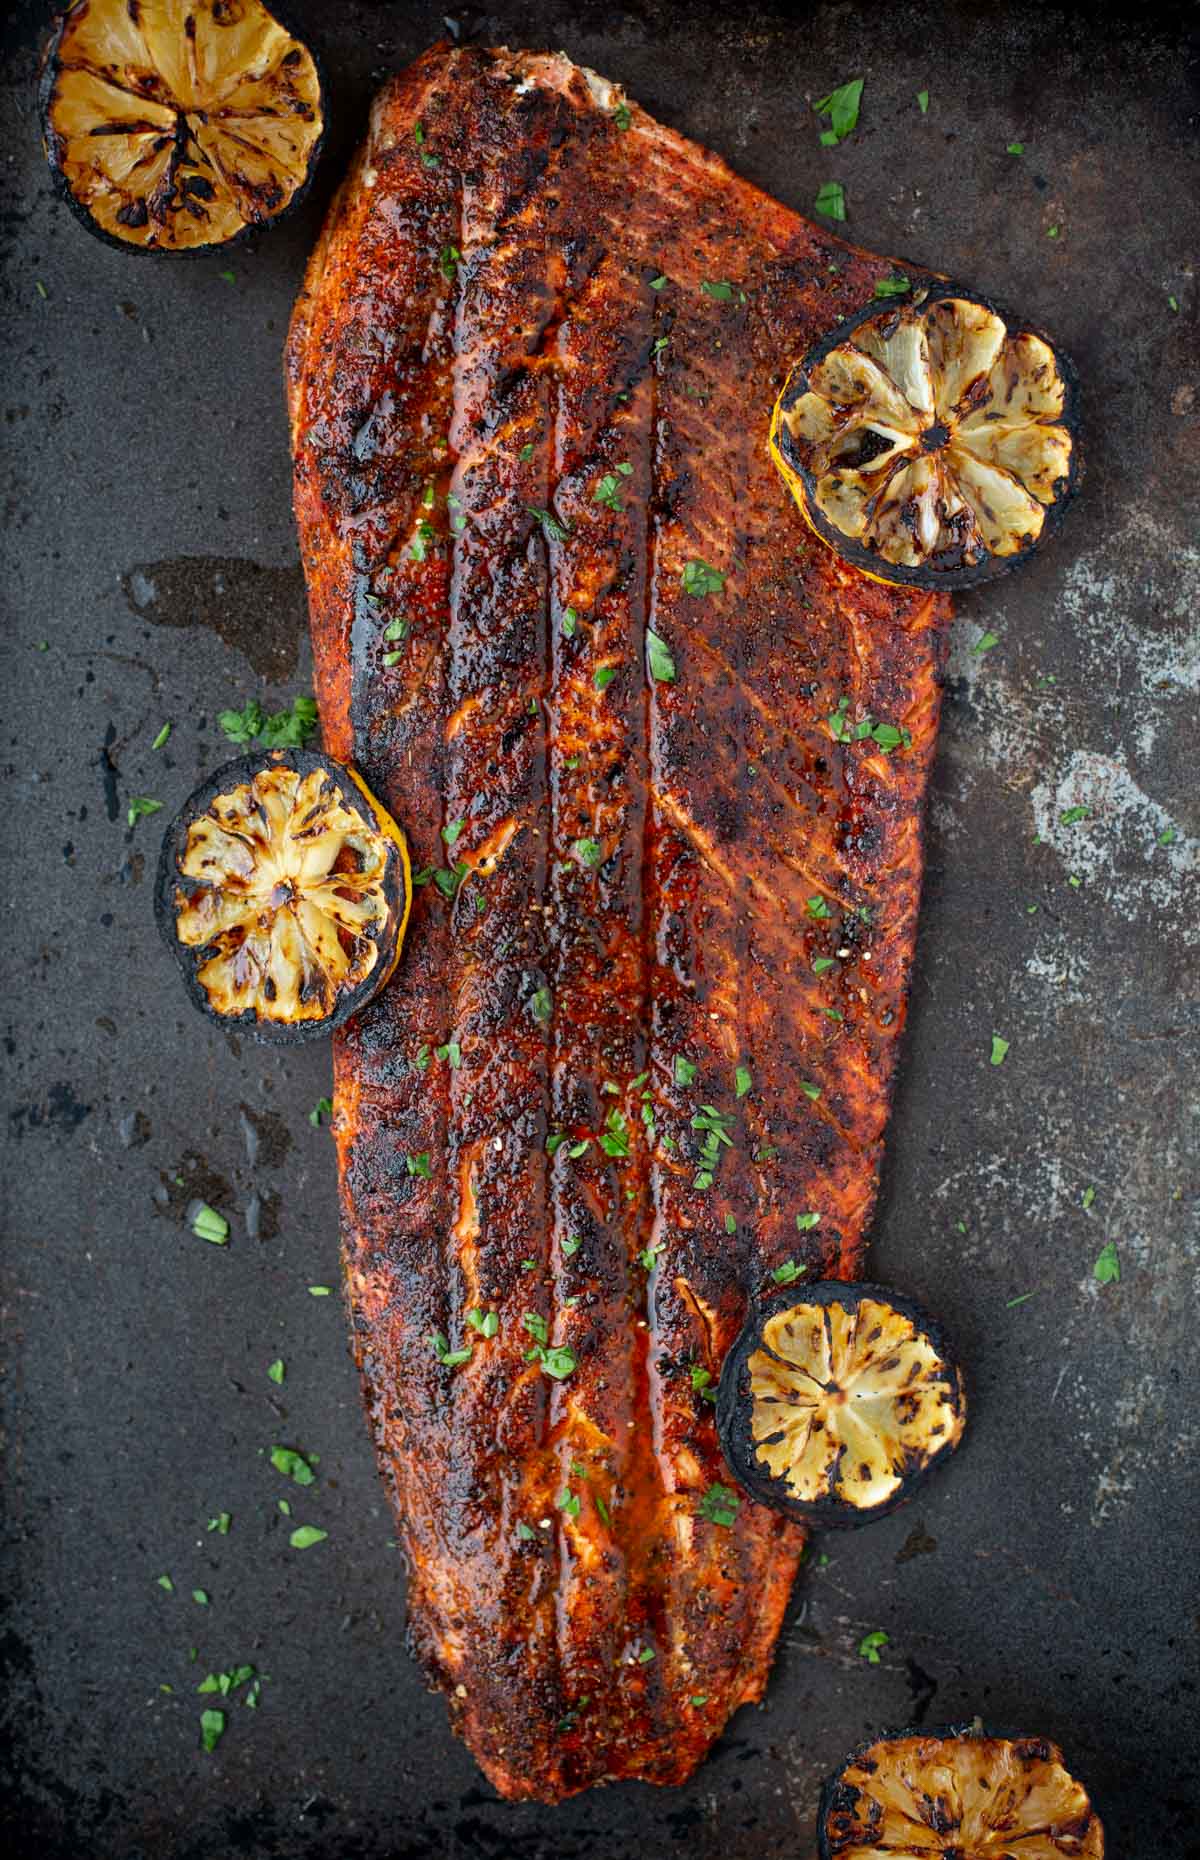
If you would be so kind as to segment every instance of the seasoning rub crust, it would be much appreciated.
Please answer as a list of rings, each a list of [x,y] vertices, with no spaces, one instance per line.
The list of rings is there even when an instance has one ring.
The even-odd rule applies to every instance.
[[[802,1529],[730,1491],[712,1420],[716,1379],[755,1286],[788,1263],[814,1278],[856,1275],[874,1195],[916,925],[922,809],[936,726],[944,598],[884,587],[845,567],[809,533],[768,457],[769,416],[791,360],[891,270],[787,212],[566,57],[437,47],[386,87],[309,267],[287,352],[296,493],[327,751],[354,764],[408,832],[417,887],[405,958],[389,987],[337,1040],[335,1125],[342,1181],[345,1268],[369,1418],[409,1562],[411,1640],[477,1760],[503,1795],[554,1801],[606,1778],[685,1779],[738,1705],[759,1698],[804,1538]]]

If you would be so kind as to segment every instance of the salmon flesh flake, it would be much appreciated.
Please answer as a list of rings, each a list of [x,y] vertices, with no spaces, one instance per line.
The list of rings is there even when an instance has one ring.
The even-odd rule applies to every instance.
[[[335,1040],[336,1111],[346,1281],[369,1421],[409,1565],[410,1640],[478,1762],[502,1795],[555,1801],[605,1779],[684,1780],[740,1705],[759,1698],[804,1541],[803,1530],[730,1490],[710,1398],[751,1296],[790,1260],[811,1278],[857,1275],[876,1188],[916,927],[925,792],[937,725],[946,600],[873,583],[812,537],[768,458],[769,416],[790,364],[892,269],[788,212],[566,57],[440,47],[387,84],[313,256],[294,317],[287,360],[299,525],[326,748],[356,766],[409,834],[418,887],[403,960],[387,990]],[[907,732],[899,750],[829,727],[842,710]]]

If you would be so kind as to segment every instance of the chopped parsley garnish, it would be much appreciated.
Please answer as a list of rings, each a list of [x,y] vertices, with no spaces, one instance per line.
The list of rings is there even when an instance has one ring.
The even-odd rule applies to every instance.
[[[843,694],[834,710],[824,719],[834,741],[842,743],[872,739],[887,753],[901,746],[911,747],[911,736],[907,729],[890,724],[877,722],[869,712],[853,724],[848,716],[850,699]]]
[[[1178,313],[1179,307],[1177,299],[1174,295],[1169,295],[1167,299],[1168,305],[1173,313]]]
[[[556,543],[563,543],[570,533],[570,526],[563,523],[547,509],[530,505],[526,505],[526,510],[539,522],[548,541]]]
[[[822,184],[814,203],[815,210],[837,221],[844,222],[846,218],[844,189],[841,184],[832,181]]]
[[[692,1389],[704,1399],[715,1403],[717,1396],[717,1391],[713,1384],[713,1378],[711,1373],[707,1368],[700,1365],[692,1365],[689,1372]]]
[[[1060,812],[1059,820],[1061,825],[1073,825],[1088,818],[1091,810],[1087,805],[1076,805]]]
[[[805,1265],[796,1263],[794,1259],[790,1257],[772,1271],[770,1276],[775,1283],[782,1286],[792,1284],[808,1270]]]
[[[274,1468],[300,1486],[307,1487],[315,1483],[316,1474],[306,1458],[296,1450],[287,1447],[276,1445],[270,1449],[270,1462]]]
[[[283,1359],[275,1359],[269,1366],[267,1372],[269,1379],[278,1386],[282,1386],[286,1376],[286,1367]]]
[[[527,1524],[522,1520],[517,1522],[517,1536],[522,1541],[531,1541],[535,1539],[535,1531]]]
[[[134,827],[139,819],[153,815],[162,810],[164,803],[152,797],[140,795],[130,797],[127,813],[127,823],[130,828]]]
[[[1119,1259],[1115,1243],[1110,1241],[1104,1246],[1093,1265],[1093,1276],[1099,1284],[1119,1283],[1121,1277]]]
[[[751,1092],[753,1084],[752,1076],[750,1071],[745,1065],[739,1065],[735,1072],[735,1094],[739,1100]]]
[[[308,1120],[313,1127],[321,1127],[323,1117],[331,1115],[333,1108],[332,1099],[327,1096],[321,1098],[308,1114]]]
[[[458,1070],[461,1065],[461,1045],[456,1041],[449,1041],[435,1048],[435,1056],[438,1060],[447,1062],[452,1070]]]
[[[423,1179],[432,1179],[432,1170],[429,1151],[415,1154],[406,1154],[406,1167],[409,1175]]]
[[[1012,155],[1019,156],[1025,152],[1025,145],[1019,141],[1014,141],[1006,145],[1006,152]]]
[[[674,1060],[674,1082],[681,1087],[686,1087],[694,1081],[697,1069],[696,1065],[681,1055],[675,1055]]]
[[[223,1511],[208,1520],[206,1529],[209,1534],[214,1532],[223,1536],[228,1535],[232,1521],[232,1515],[227,1511]]]
[[[470,1360],[471,1352],[470,1347],[450,1348],[448,1340],[443,1332],[435,1331],[425,1339],[441,1366],[452,1369]]]
[[[804,1095],[814,1102],[820,1099],[822,1092],[822,1088],[811,1081],[799,1080],[799,1086]]]
[[[438,267],[443,277],[448,281],[454,278],[457,264],[461,261],[462,254],[458,248],[452,244],[447,244],[441,248],[438,263]]]
[[[605,1127],[599,1138],[600,1146],[611,1158],[624,1159],[630,1155],[628,1121],[618,1107],[613,1106],[609,1111],[605,1121]]]
[[[676,666],[670,651],[664,641],[652,630],[647,630],[646,638],[650,671],[654,680],[665,682],[675,681],[676,676]]]
[[[1175,828],[1168,826],[1157,837],[1157,844],[1162,847],[1168,847],[1176,842],[1177,836]]]
[[[737,1229],[737,1224],[735,1216],[730,1212],[726,1212],[723,1218],[723,1223],[727,1234],[732,1235],[736,1233]]]
[[[846,138],[857,125],[864,80],[856,79],[846,83],[815,103],[813,107],[817,114],[829,114],[831,127],[821,133],[820,139],[822,146],[834,146]]]
[[[739,1498],[733,1490],[718,1483],[711,1483],[697,1504],[697,1514],[708,1521],[726,1528],[731,1527],[735,1522],[739,1506]]]
[[[161,726],[151,745],[152,750],[159,750],[165,745],[171,735],[172,725],[169,720]]]
[[[572,849],[580,863],[594,870],[601,862],[604,853],[599,841],[589,838],[581,838],[574,841]]]
[[[830,957],[819,957],[814,959],[812,966],[813,974],[820,975],[835,967],[835,959]]]
[[[652,356],[657,356],[669,345],[670,337],[664,334],[656,337],[652,345],[651,352]]]
[[[926,90],[920,90],[916,95],[916,100],[922,115],[927,114],[929,102],[929,92]]]
[[[491,1339],[497,1334],[499,1327],[499,1317],[495,1310],[486,1311],[479,1307],[473,1307],[466,1312],[465,1320],[468,1325],[485,1339]]]
[[[289,1539],[291,1547],[301,1550],[306,1549],[326,1540],[329,1533],[311,1525],[301,1525],[291,1532]]]
[[[593,678],[594,687],[599,691],[605,690],[616,674],[616,668],[612,666],[601,666],[596,669]]]
[[[1003,1063],[1010,1048],[1010,1042],[994,1032],[991,1043],[990,1062],[991,1066],[998,1067]]]
[[[871,1665],[880,1665],[880,1649],[889,1643],[890,1636],[882,1630],[876,1630],[865,1635],[858,1645],[857,1653]]]
[[[156,1584],[169,1593],[174,1593],[174,1585],[171,1577],[167,1574],[161,1574],[156,1579]]]
[[[800,1231],[810,1231],[818,1226],[820,1222],[820,1214],[815,1211],[809,1211],[795,1216],[796,1227]]]
[[[720,593],[724,590],[726,575],[700,558],[693,558],[685,564],[682,573],[682,586],[685,594],[697,598],[712,594]]]
[[[327,1297],[331,1295],[332,1288],[325,1285],[311,1285],[307,1288],[310,1295],[314,1297]]]
[[[569,1236],[561,1241],[561,1249],[565,1257],[572,1257],[579,1249],[582,1243],[581,1236]]]
[[[579,1496],[571,1491],[570,1486],[564,1485],[554,1498],[554,1506],[569,1517],[576,1518],[580,1515],[581,1504]]]
[[[727,280],[720,280],[716,281],[702,280],[700,287],[702,292],[713,300],[724,302],[732,301],[735,295],[735,288],[732,283]]]
[[[617,129],[621,131],[627,131],[631,124],[631,114],[627,104],[623,102],[616,106],[613,112],[613,120]]]
[[[196,1236],[213,1244],[222,1246],[228,1243],[230,1230],[228,1221],[206,1203],[201,1203],[193,1216],[192,1223],[192,1231]]]
[[[829,919],[832,914],[824,898],[819,894],[814,894],[806,899],[805,909],[808,916],[816,920],[822,920]]]
[[[527,1311],[523,1315],[522,1322],[523,1328],[540,1344],[545,1345],[548,1340],[548,1327],[546,1318],[538,1313]]]
[[[227,738],[235,743],[246,744],[257,740],[266,748],[304,747],[316,729],[318,718],[317,704],[310,696],[296,696],[289,710],[266,716],[256,698],[249,700],[241,711],[225,710],[218,714],[218,724]]]
[[[660,1243],[640,1250],[636,1256],[638,1264],[648,1272],[653,1270],[665,1249],[664,1244]]]
[[[210,1599],[208,1593],[201,1588],[196,1588],[191,1591],[193,1601],[199,1606],[204,1607],[209,1606]]]
[[[649,281],[649,287],[655,291],[659,291],[666,287],[668,283],[668,277],[664,274],[660,274]]]
[[[542,1370],[556,1380],[564,1380],[573,1373],[578,1366],[578,1360],[573,1350],[567,1345],[538,1350],[537,1359]]]
[[[551,1018],[553,1005],[551,992],[548,987],[543,986],[536,989],[530,1000],[530,1011],[537,1022],[542,1025],[548,1024]]]
[[[1000,643],[999,637],[990,631],[985,631],[975,643],[972,649],[974,654],[979,655],[991,650]]]
[[[1096,1192],[1094,1186],[1089,1185],[1085,1188],[1081,1197],[1081,1205],[1085,1210],[1090,1209],[1094,1202]]]
[[[874,287],[873,296],[878,299],[902,295],[907,293],[911,287],[911,281],[906,275],[897,273],[887,278],[877,280]]]
[[[202,1745],[205,1752],[212,1753],[223,1735],[226,1727],[226,1713],[212,1707],[201,1712],[200,1719]]]
[[[220,1693],[221,1697],[226,1697],[238,1687],[252,1680],[256,1674],[253,1665],[246,1664],[217,1674],[209,1673],[196,1689],[198,1693],[205,1694]]]
[[[637,1655],[637,1664],[647,1664],[653,1661],[656,1657],[655,1648],[646,1646],[642,1648]]]
[[[1037,1294],[1035,1291],[1029,1291],[1006,1301],[1005,1308],[1008,1309],[1014,1308],[1026,1302]]]
[[[620,497],[620,480],[616,473],[609,472],[602,475],[593,491],[593,502],[598,503],[618,513],[625,509]],[[621,475],[628,475],[627,471]]]
[[[430,170],[439,165],[439,157],[432,153],[427,146],[427,139],[423,124],[419,121],[414,125],[413,137],[418,149],[422,165]]]

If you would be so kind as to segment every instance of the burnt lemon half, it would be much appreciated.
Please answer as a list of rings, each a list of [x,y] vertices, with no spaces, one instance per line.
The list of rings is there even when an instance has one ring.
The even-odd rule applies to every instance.
[[[943,1854],[957,1860],[1000,1860],[1006,1855],[1030,1860],[1104,1860],[1104,1831],[1085,1788],[1065,1768],[1061,1751],[1046,1739],[1031,1737],[1008,1739],[955,1730],[929,1733],[905,1732],[861,1746],[824,1784],[818,1814],[819,1860],[877,1860],[880,1855],[927,1860]]]
[[[988,301],[949,285],[920,285],[882,305],[873,302],[818,343],[791,372],[774,410],[770,435],[772,457],[812,529],[844,558],[882,581],[945,590],[978,585],[1028,557],[1059,523],[1078,484],[1079,460],[1076,376],[1069,360],[1040,333],[1011,320]]]
[[[726,1461],[737,1480],[753,1497],[807,1523],[844,1527],[865,1523],[894,1509],[961,1440],[967,1414],[963,1378],[936,1323],[910,1300],[877,1286],[824,1281],[755,1307],[725,1362],[718,1391],[717,1424]]]
[[[258,0],[79,0],[60,16],[44,56],[41,92],[44,150],[61,192],[89,229],[126,249],[183,252],[223,245],[249,229],[277,218],[299,198],[315,167],[326,119],[320,74],[310,51]]]
[[[355,772],[318,753],[288,748],[229,762],[192,794],[173,822],[164,840],[155,895],[159,926],[178,959],[191,996],[203,1011],[223,1023],[272,1042],[318,1037],[359,1011],[384,986],[399,958],[411,901],[411,877],[404,835]]]

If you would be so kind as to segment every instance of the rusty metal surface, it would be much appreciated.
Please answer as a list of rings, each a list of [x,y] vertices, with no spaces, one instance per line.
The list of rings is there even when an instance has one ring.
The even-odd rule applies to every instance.
[[[893,1724],[968,1719],[1051,1734],[1095,1792],[1116,1852],[1163,1860],[1194,1854],[1197,1613],[1194,1513],[1198,841],[1194,747],[1200,691],[1195,251],[1200,248],[1195,47],[1184,7],[1103,25],[1049,6],[872,8],[750,9],[516,5],[469,22],[486,39],[565,48],[804,212],[826,178],[846,186],[849,236],[967,279],[1049,327],[1075,357],[1085,388],[1087,482],[1059,540],[1027,572],[960,602],[937,773],[917,978],[871,1269],[937,1309],[967,1361],[974,1403],[967,1445],[925,1498],[858,1536],[820,1543],[798,1590],[764,1710],[741,1713],[711,1761],[681,1790],[613,1789],[549,1810],[498,1803],[452,1738],[402,1646],[403,1578],[361,1420],[339,1302],[307,1290],[337,1280],[334,1175],[328,1133],[307,1120],[329,1083],[323,1048],[276,1055],[216,1033],[191,1011],[149,917],[156,821],[125,825],[133,793],[174,803],[226,753],[215,714],[256,694],[278,704],[308,685],[278,355],[303,257],[376,82],[441,30],[434,10],[364,3],[290,9],[325,62],[335,113],[327,162],[299,218],[235,252],[176,263],[126,257],[90,239],[52,195],[37,144],[32,81],[43,11],[28,0],[9,15],[1,104],[6,165],[3,399],[7,1126],[5,1207],[7,1851],[41,1858],[326,1860],[445,1855],[809,1854],[818,1780],[861,1735]],[[266,1675],[257,1713],[234,1704],[218,1751],[200,1750],[198,1680],[246,1661]],[[858,74],[867,80],[858,132],[823,151],[808,101]],[[315,1487],[288,1485],[265,1456],[278,1441],[321,1455]],[[193,1238],[183,1211],[199,1195],[230,1215],[228,1248]],[[289,1549],[279,1498],[330,1536],[303,1554]],[[1122,1277],[1100,1285],[1093,1263],[1111,1241]],[[875,1666],[856,1651],[872,1629],[890,1636]]]

